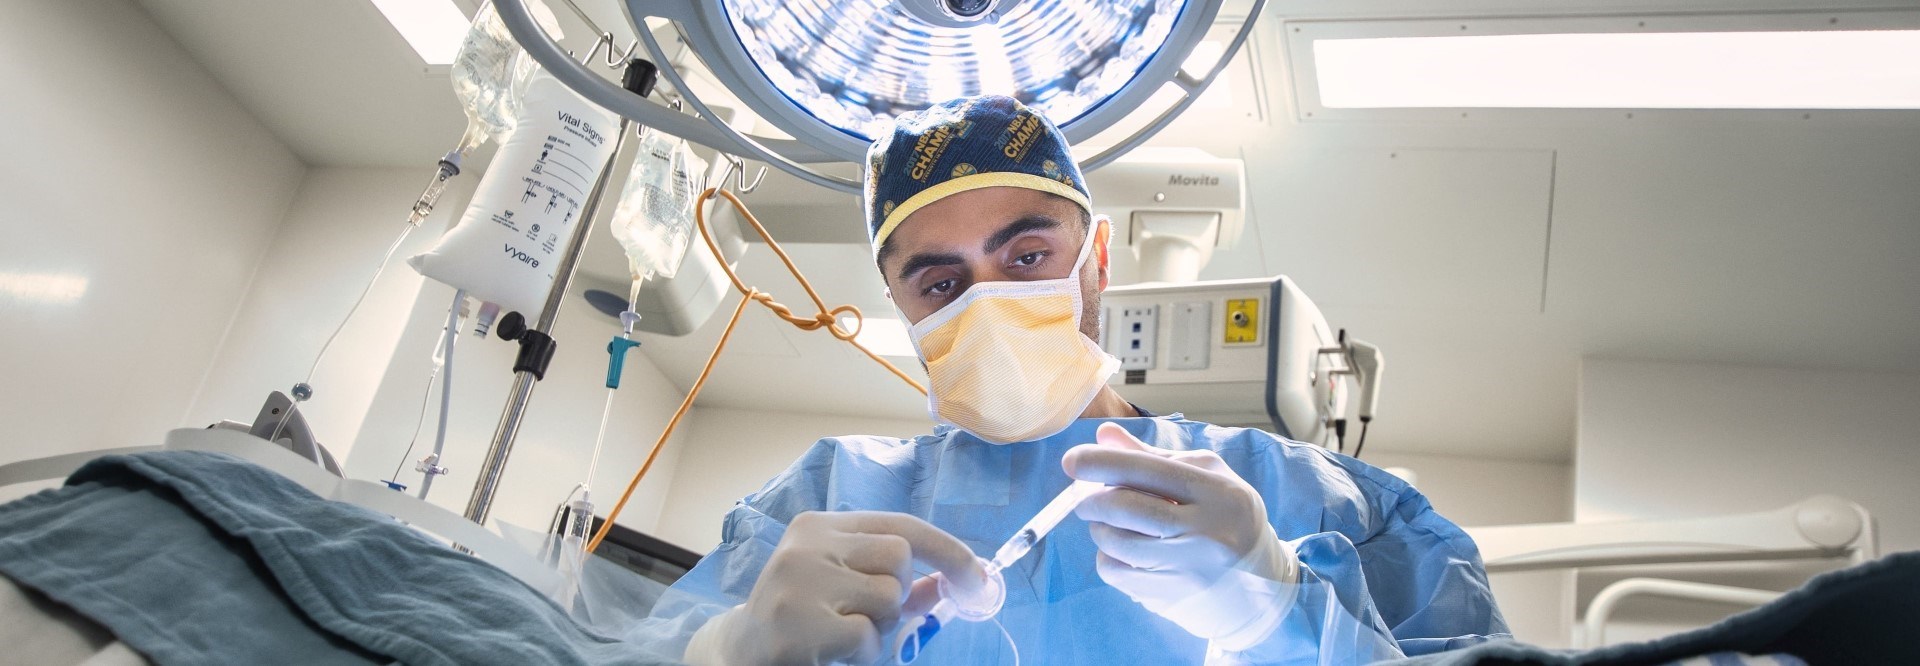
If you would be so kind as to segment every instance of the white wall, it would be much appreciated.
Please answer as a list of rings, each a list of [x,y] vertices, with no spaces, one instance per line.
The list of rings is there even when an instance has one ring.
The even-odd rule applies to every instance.
[[[792,463],[821,437],[856,434],[908,437],[929,433],[932,425],[926,420],[870,419],[866,418],[696,407],[686,436],[687,442],[670,489],[659,508],[656,536],[696,552],[707,553],[720,543],[721,520],[737,500],[757,490]]]
[[[158,443],[164,430],[179,426],[302,177],[304,166],[139,9],[121,0],[43,0],[0,3],[0,147],[0,224],[11,250],[0,264],[0,321],[0,367],[11,380],[0,392],[0,420],[9,428],[0,461],[103,447]],[[19,294],[21,276],[64,276],[78,280],[70,298],[48,300]]]
[[[292,204],[192,410],[189,422],[199,424],[228,419],[250,423],[269,391],[285,391],[305,377],[324,341],[339,325],[373,273],[383,253],[405,226],[403,221],[430,174],[430,167],[412,168],[318,168],[310,170]],[[477,178],[471,176],[451,181],[434,214],[407,238],[333,345],[311,381],[316,395],[300,407],[319,439],[341,460],[347,459],[425,279],[404,263],[408,257],[427,249],[464,208]]]
[[[1582,365],[1579,432],[1575,469],[1575,516],[1580,521],[1640,518],[1672,518],[1757,511],[1782,507],[1814,494],[1832,494],[1854,500],[1872,512],[1878,522],[1882,553],[1920,549],[1920,484],[1914,483],[1920,452],[1920,375],[1600,359],[1588,358]],[[1623,606],[1626,621],[1645,624],[1645,634],[1711,622],[1733,609],[1683,604]],[[1819,563],[1793,566],[1741,566],[1728,573],[1690,572],[1688,576],[1717,582],[1780,589],[1799,585],[1807,574],[1837,566]],[[1606,581],[1582,578],[1583,598]],[[1639,636],[1630,628],[1609,634],[1609,639]]]
[[[1567,521],[1572,518],[1572,468],[1568,464],[1379,451],[1365,453],[1363,460],[1378,467],[1405,467],[1417,473],[1416,487],[1426,495],[1437,511],[1456,523],[1467,527]]]
[[[607,397],[604,385],[607,341],[619,331],[615,321],[596,312],[576,295],[562,310],[554,334],[560,346],[544,381],[538,383],[491,512],[492,518],[523,527],[544,530],[557,504],[584,478]],[[415,433],[434,346],[452,298],[453,288],[428,280],[420,290],[358,435],[352,455],[344,462],[348,477],[373,480],[390,479]],[[453,471],[435,482],[429,500],[456,512],[464,510],[513,379],[511,367],[518,345],[492,337],[485,339],[464,335],[455,350],[451,421],[443,463]],[[644,354],[629,354],[621,389],[616,393],[601,462],[592,486],[594,500],[602,515],[613,506],[684,394],[664,378]],[[675,475],[678,441],[687,439],[685,421],[618,522],[643,531],[652,531],[655,512]],[[400,480],[416,491],[420,477],[411,466],[431,449],[436,413],[429,411],[418,442],[401,467]],[[435,387],[432,407],[437,409],[438,391]]]

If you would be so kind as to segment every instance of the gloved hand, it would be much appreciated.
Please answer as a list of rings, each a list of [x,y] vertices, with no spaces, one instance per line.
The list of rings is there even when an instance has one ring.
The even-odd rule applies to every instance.
[[[955,583],[976,591],[986,578],[978,560],[962,541],[911,515],[885,512],[809,512],[796,515],[762,571],[746,602],[712,619],[693,635],[683,659],[693,665],[823,664],[835,661],[871,663],[881,655],[880,639],[897,625],[906,598],[912,562],[917,560],[940,571]]]
[[[1244,650],[1266,639],[1291,607],[1298,574],[1297,558],[1272,530],[1260,495],[1211,451],[1167,451],[1148,446],[1114,423],[1099,427],[1095,444],[1076,446],[1062,460],[1069,477],[1115,486],[1088,497],[1076,508],[1076,515],[1089,522],[1092,539],[1099,551],[1096,566],[1102,579],[1154,612],[1229,653]]]

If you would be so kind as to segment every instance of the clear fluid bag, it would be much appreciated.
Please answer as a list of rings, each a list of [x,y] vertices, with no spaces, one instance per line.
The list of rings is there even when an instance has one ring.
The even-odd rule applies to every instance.
[[[530,75],[538,67],[515,41],[504,25],[491,1],[484,1],[476,12],[449,72],[453,89],[469,120],[468,140],[473,146],[486,139],[503,142],[511,134],[519,115],[524,91]],[[557,40],[560,36],[557,18],[539,0],[528,0],[528,5],[538,22]]]
[[[541,70],[534,72],[528,84],[520,119],[489,165],[461,219],[432,250],[408,260],[421,274],[465,291],[481,300],[532,318],[539,314],[574,225],[578,224],[588,197],[614,151],[619,124],[614,114],[590,103]]]
[[[640,141],[611,225],[611,231],[628,255],[636,277],[673,277],[683,261],[695,230],[694,207],[699,175],[706,171],[707,163],[692,152],[686,141],[649,129]]]

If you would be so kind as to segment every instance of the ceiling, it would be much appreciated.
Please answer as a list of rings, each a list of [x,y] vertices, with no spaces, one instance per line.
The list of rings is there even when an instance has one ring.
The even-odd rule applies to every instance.
[[[1335,323],[1382,347],[1389,361],[1380,412],[1368,449],[1539,460],[1571,459],[1580,357],[1588,355],[1920,373],[1920,208],[1920,120],[1912,113],[1825,113],[1788,122],[1685,111],[1571,120],[1551,115],[1449,121],[1326,121],[1296,117],[1282,20],[1441,13],[1431,2],[1275,2],[1234,71],[1233,105],[1190,112],[1154,141],[1246,159],[1251,183],[1247,235],[1216,254],[1203,279],[1291,275]],[[428,70],[367,2],[136,0],[246,106],[310,165],[343,166],[429,165],[458,137],[463,120],[443,74]],[[925,403],[895,378],[821,332],[801,332],[754,307],[746,315],[700,404],[782,411],[920,418]],[[773,172],[747,200],[831,304],[852,303],[869,313],[891,314],[867,251],[854,200]],[[733,303],[702,329],[682,338],[650,336],[642,350],[682,388],[690,385]],[[805,297],[757,242],[740,265],[744,279],[802,311]],[[615,245],[603,237],[584,262],[591,279],[609,283],[625,275]],[[619,13],[612,0],[581,2],[608,26]],[[1506,5],[1448,3],[1459,14],[1520,11]],[[1645,2],[1634,7],[1666,11],[1738,4]],[[1133,268],[1120,254],[1114,274],[1123,283]],[[570,37],[589,33],[567,18]]]

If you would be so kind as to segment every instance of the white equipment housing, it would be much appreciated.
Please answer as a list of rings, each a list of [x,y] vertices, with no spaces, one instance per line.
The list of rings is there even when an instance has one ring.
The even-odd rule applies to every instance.
[[[1218,158],[1193,148],[1141,148],[1086,176],[1096,214],[1107,214],[1115,223],[1115,240],[1138,253],[1142,282],[1194,282],[1216,247],[1230,247],[1240,239],[1246,206],[1244,162],[1237,159]]]
[[[1333,442],[1332,420],[1346,414],[1351,375],[1338,335],[1310,299],[1288,277],[1114,287],[1103,294],[1104,348],[1122,360],[1121,371],[1109,382],[1126,399],[1154,413],[1180,412],[1192,418],[1222,425],[1261,427],[1294,440],[1326,446]]]

